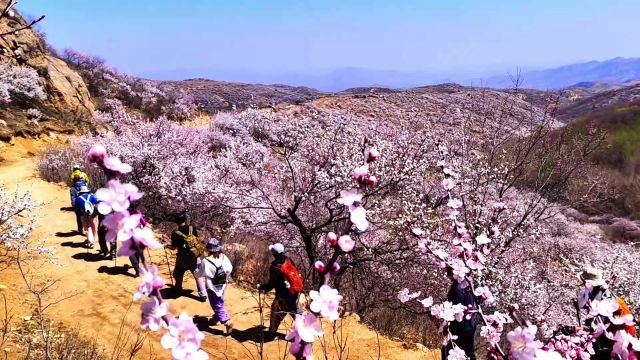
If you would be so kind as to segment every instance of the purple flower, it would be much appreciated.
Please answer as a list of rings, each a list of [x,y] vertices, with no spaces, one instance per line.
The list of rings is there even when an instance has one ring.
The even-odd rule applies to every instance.
[[[141,282],[137,291],[134,295],[134,300],[139,300],[143,295],[148,296],[155,290],[164,287],[165,283],[163,279],[158,276],[158,269],[154,264],[147,270],[143,267],[140,268]]]
[[[132,171],[132,167],[126,163],[122,163],[117,157],[108,157],[104,159],[103,164],[105,168],[116,174],[124,174],[128,173]]]
[[[142,198],[143,193],[139,192],[137,187],[129,183],[123,184],[117,180],[109,180],[107,188],[101,188],[96,192],[96,196],[100,202],[98,205],[98,211],[104,215],[111,213],[112,211],[117,212],[121,212],[127,210],[130,206],[130,201],[134,201]]]
[[[164,302],[160,303],[157,297],[152,297],[148,302],[144,303],[141,307],[141,327],[144,329],[149,329],[152,331],[158,331],[161,327],[165,326],[164,318],[168,313],[168,303]]]
[[[168,328],[168,332],[164,334],[161,340],[162,346],[166,349],[171,349],[173,359],[178,360],[193,360],[208,359],[208,355],[204,351],[200,350],[201,343],[204,338],[204,334],[198,330],[192,319],[186,312],[182,312],[178,318],[173,318],[169,321]]]
[[[99,144],[95,144],[89,151],[87,155],[87,161],[91,163],[102,163],[107,156],[107,154],[106,149],[101,145]]]

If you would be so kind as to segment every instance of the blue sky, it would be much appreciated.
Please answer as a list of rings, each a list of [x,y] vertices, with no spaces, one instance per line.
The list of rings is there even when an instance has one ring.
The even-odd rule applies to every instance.
[[[637,37],[640,32],[640,1],[634,0],[422,0],[159,0],[121,0],[99,1],[75,0],[21,0],[18,8],[27,14],[47,16],[42,26],[53,46],[60,49],[68,47],[103,57],[112,65],[123,71],[135,74],[152,74],[187,69],[211,69],[258,73],[296,72],[311,73],[350,67],[404,71],[487,73],[516,68],[545,67],[587,60],[640,56]]]

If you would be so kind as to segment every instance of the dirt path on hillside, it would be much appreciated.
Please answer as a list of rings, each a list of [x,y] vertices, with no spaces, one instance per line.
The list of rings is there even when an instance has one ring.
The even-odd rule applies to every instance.
[[[123,322],[123,316],[131,303],[132,295],[139,281],[133,277],[133,270],[123,266],[128,264],[128,258],[118,258],[116,263],[98,258],[96,249],[88,251],[82,247],[83,237],[73,234],[75,221],[73,213],[62,209],[69,206],[68,189],[64,186],[45,182],[36,175],[36,148],[30,142],[22,141],[15,146],[0,150],[0,154],[4,159],[0,164],[0,184],[4,184],[11,193],[18,184],[21,191],[30,189],[35,200],[44,203],[39,211],[33,239],[43,241],[45,246],[55,249],[60,265],[45,263],[36,271],[60,280],[55,296],[77,294],[72,298],[52,307],[49,313],[50,318],[70,326],[78,326],[85,335],[97,339],[110,355]],[[231,285],[226,295],[227,308],[232,316],[235,330],[231,336],[223,336],[222,326],[202,328],[206,335],[203,346],[212,359],[259,359],[255,340],[259,338],[257,326],[260,322],[256,294]],[[354,318],[343,320],[342,332],[346,339],[349,359],[439,359],[439,354],[407,349],[402,343],[380,336],[378,341],[375,332],[358,323]],[[31,309],[26,300],[28,295],[23,281],[15,270],[9,269],[0,273],[0,284],[7,286],[4,290],[13,312],[18,319],[31,314]],[[207,304],[188,297],[169,300],[171,312],[176,315],[186,310],[190,315],[211,316],[211,309]],[[138,358],[145,359],[169,359],[169,353],[161,348],[157,334],[146,333],[149,338]],[[129,334],[130,329],[137,329],[139,320],[139,304],[134,304],[124,319],[125,335],[119,338],[129,341],[136,336]],[[265,359],[282,359],[286,343],[281,340],[265,344]],[[164,251],[151,252],[151,261],[157,264],[168,283],[169,276]],[[328,359],[337,359],[335,341],[331,338],[332,330],[326,325]],[[195,289],[195,283],[191,275],[186,275],[185,289]],[[290,323],[289,319],[280,329],[284,334]],[[315,359],[325,359],[324,355],[318,352]]]

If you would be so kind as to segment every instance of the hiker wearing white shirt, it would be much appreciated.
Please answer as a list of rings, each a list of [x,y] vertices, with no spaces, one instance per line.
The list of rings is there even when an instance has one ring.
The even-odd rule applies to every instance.
[[[224,306],[224,292],[228,282],[233,267],[228,257],[222,253],[222,248],[218,239],[211,239],[207,242],[206,247],[208,254],[199,264],[195,274],[196,276],[205,278],[208,299],[214,313],[212,320],[221,323],[225,326],[227,334],[231,332],[232,326],[230,317]]]

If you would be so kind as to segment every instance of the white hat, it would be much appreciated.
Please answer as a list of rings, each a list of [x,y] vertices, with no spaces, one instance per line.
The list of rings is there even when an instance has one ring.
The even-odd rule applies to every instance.
[[[269,250],[275,253],[279,254],[283,254],[285,250],[284,245],[280,243],[275,243],[277,244],[269,245]]]

